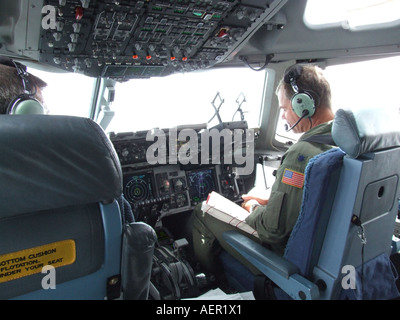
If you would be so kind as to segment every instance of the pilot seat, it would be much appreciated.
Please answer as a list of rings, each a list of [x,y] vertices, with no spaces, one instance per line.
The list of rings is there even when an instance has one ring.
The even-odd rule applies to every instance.
[[[0,235],[0,299],[148,299],[152,259],[156,238],[154,230],[144,223],[134,222],[122,195],[122,175],[120,165],[114,148],[102,129],[90,119],[77,117],[48,115],[0,115],[0,122]]]
[[[398,241],[393,238],[400,194],[399,182],[400,170],[400,132],[389,116],[378,109],[356,112],[340,109],[336,114],[333,124],[332,137],[338,147],[321,154],[311,159],[306,169],[302,205],[297,222],[288,241],[284,255],[280,256],[235,231],[225,232],[224,237],[229,244],[259,270],[259,274],[255,275],[225,251],[220,256],[226,275],[236,289],[242,291],[253,290],[257,299],[303,299],[317,300],[360,299],[368,300],[383,299],[387,300],[399,298],[400,294],[396,286],[397,273],[389,258],[399,252]]]

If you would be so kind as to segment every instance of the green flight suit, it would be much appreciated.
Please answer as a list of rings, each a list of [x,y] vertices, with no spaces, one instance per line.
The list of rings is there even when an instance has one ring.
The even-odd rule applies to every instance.
[[[313,136],[331,134],[332,123],[326,123],[317,126],[302,135],[298,142],[289,148],[282,157],[281,164],[276,173],[276,180],[272,187],[268,204],[264,206],[259,206],[247,217],[246,222],[258,232],[259,238],[254,237],[201,211],[200,205],[194,210],[193,225],[193,244],[196,257],[200,263],[210,271],[217,274],[221,272],[217,257],[222,247],[249,268],[253,273],[257,274],[258,270],[248,264],[246,260],[231,249],[222,238],[222,234],[229,230],[235,229],[258,242],[268,247],[277,253],[282,255],[291,232],[297,220],[301,206],[304,180],[304,172],[309,160],[316,155],[328,150],[333,146],[314,142],[305,141]]]

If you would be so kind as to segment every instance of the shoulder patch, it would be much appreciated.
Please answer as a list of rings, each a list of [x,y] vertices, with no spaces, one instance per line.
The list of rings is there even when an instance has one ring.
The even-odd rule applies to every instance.
[[[303,188],[304,182],[304,174],[285,168],[284,173],[282,179],[282,183],[298,188]]]
[[[298,159],[297,157],[297,161],[302,162],[305,160],[305,156],[303,154],[299,154]]]

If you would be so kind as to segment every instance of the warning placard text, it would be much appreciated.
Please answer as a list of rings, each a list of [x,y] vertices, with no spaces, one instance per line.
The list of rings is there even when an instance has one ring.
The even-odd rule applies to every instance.
[[[5,282],[30,275],[41,272],[42,268],[46,265],[51,265],[56,268],[74,263],[76,258],[76,249],[74,240],[65,240],[57,242],[2,255],[0,255],[0,283]]]

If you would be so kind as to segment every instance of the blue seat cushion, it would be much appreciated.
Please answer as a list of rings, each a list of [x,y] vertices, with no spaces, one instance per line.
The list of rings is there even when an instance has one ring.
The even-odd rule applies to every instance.
[[[311,159],[308,164],[305,173],[305,180],[302,205],[298,219],[289,239],[285,250],[284,257],[296,265],[300,270],[300,274],[308,277],[310,264],[313,257],[314,246],[317,236],[316,232],[318,224],[323,222],[321,218],[324,213],[330,213],[330,207],[326,206],[329,194],[328,187],[332,179],[334,179],[334,174],[341,167],[343,158],[345,154],[342,150],[335,148],[320,154]],[[320,201],[315,201],[315,199],[320,199]]]

